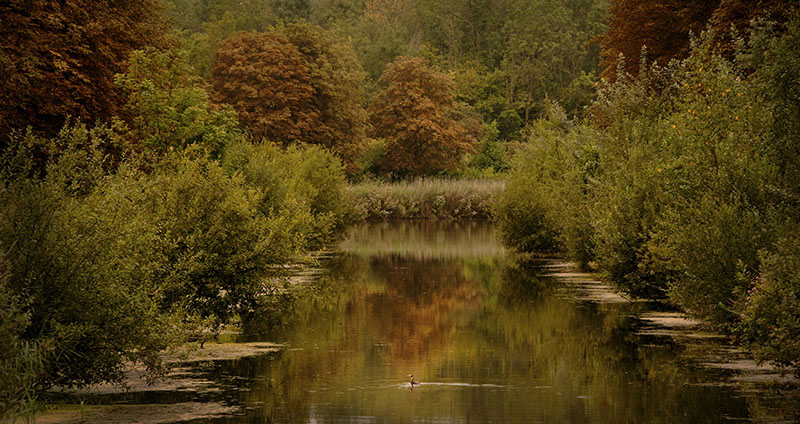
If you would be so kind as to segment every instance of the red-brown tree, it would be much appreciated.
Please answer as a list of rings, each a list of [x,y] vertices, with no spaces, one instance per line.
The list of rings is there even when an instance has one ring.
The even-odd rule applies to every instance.
[[[453,107],[452,82],[449,77],[430,68],[423,59],[401,57],[389,65],[379,81],[387,86],[375,98],[369,108],[374,137],[386,139],[386,152],[381,165],[384,170],[401,177],[429,175],[455,170],[463,164],[464,154],[472,150],[475,140],[469,137],[464,129],[448,115],[449,109]]]
[[[313,127],[319,121],[319,113],[314,103],[314,89],[311,84],[311,77],[300,52],[286,37],[277,33],[251,33],[243,32],[219,43],[213,73],[212,83],[215,101],[232,105],[241,123],[250,130],[255,137],[285,144],[296,142],[312,142]]]
[[[149,46],[166,47],[171,43],[158,0],[125,1],[103,0],[36,0],[7,0],[0,3],[0,134],[0,147],[6,142],[10,130],[29,127],[46,135],[52,135],[60,129],[67,116],[88,121],[108,118],[115,114],[119,100],[114,91],[113,76],[124,71],[127,59],[131,51]]]
[[[642,48],[646,46],[649,61],[654,61],[661,65],[668,63],[671,59],[682,59],[688,55],[690,47],[690,33],[697,35],[708,28],[714,29],[717,48],[728,55],[733,54],[733,41],[729,35],[732,28],[742,36],[747,36],[751,22],[755,18],[763,16],[780,21],[784,21],[793,7],[797,7],[796,0],[711,0],[705,1],[679,0],[611,0],[610,19],[606,33],[600,37],[603,57],[601,65],[604,69],[602,76],[610,80],[614,80],[619,54],[626,58],[626,72],[638,76]]]
[[[601,76],[610,79],[614,79],[618,58],[621,53],[626,59],[626,71],[634,75],[638,75],[640,58],[642,47],[646,46],[649,60],[664,65],[674,58],[682,58],[688,55],[689,49],[690,32],[697,34],[702,31],[719,4],[719,0],[699,1],[689,0],[611,0],[610,19],[607,31],[601,38],[603,60],[601,65],[605,68]]]
[[[359,63],[351,46],[342,40],[332,32],[304,22],[298,22],[288,26],[282,31],[304,57],[304,63],[310,74],[310,82],[314,90],[313,103],[320,121],[312,127],[309,141],[324,146],[342,160],[351,174],[357,171],[356,160],[366,143],[367,115],[363,105],[365,95],[364,90],[366,74]]]

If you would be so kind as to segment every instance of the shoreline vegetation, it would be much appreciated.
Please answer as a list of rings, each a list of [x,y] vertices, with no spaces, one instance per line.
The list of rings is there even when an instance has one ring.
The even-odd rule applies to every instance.
[[[419,219],[494,219],[507,245],[523,252],[558,252],[583,267],[592,263],[608,283],[629,296],[670,303],[728,333],[761,358],[800,375],[800,70],[800,13],[794,0],[682,2],[631,0],[544,1],[512,0],[478,6],[461,2],[356,2],[342,9],[333,2],[229,1],[142,0],[137,2],[20,0],[0,4],[0,69],[6,77],[0,81],[0,350],[0,419],[35,414],[37,394],[54,387],[77,387],[120,382],[127,364],[136,363],[156,377],[165,371],[158,352],[217,333],[229,323],[276,325],[291,306],[291,296],[272,282],[286,277],[287,269],[362,220]],[[479,180],[436,178],[430,176],[504,176]]]
[[[492,218],[492,201],[504,188],[505,182],[501,179],[462,179],[440,178],[420,178],[412,180],[387,183],[370,181],[349,185],[346,190],[352,201],[355,215],[358,219],[370,221],[410,219],[408,220],[427,219],[435,220],[480,219],[487,220]]]
[[[662,66],[648,62],[644,52],[638,75],[627,74],[622,63],[615,84],[602,84],[585,120],[570,120],[558,104],[552,104],[545,116],[531,126],[529,140],[515,158],[505,189],[496,204],[497,223],[505,244],[524,252],[556,251],[584,268],[592,268],[624,295],[669,304],[714,327],[754,353],[757,358],[800,376],[800,188],[799,111],[796,97],[800,89],[796,59],[800,36],[800,14],[796,13],[778,33],[774,22],[757,22],[748,40],[738,39],[735,53],[726,55],[715,48],[715,34],[709,31],[692,40],[688,58]]]

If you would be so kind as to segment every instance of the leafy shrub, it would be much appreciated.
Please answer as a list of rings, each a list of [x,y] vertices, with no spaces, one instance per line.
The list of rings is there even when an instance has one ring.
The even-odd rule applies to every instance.
[[[339,160],[319,146],[293,146],[284,151],[269,143],[254,145],[246,142],[231,146],[226,152],[224,166],[229,173],[241,172],[248,184],[264,194],[260,207],[261,212],[271,217],[293,218],[283,224],[299,245],[306,247],[317,247],[338,237],[352,218],[351,206],[345,192],[344,168]]]
[[[569,258],[585,266],[592,260],[592,226],[588,208],[591,191],[589,181],[597,166],[597,154],[593,144],[597,134],[585,126],[567,120],[566,115],[558,105],[552,103],[547,105],[548,116],[534,123],[529,130],[528,141],[517,152],[505,191],[499,196],[495,208],[499,229],[505,241],[519,250],[530,252],[563,249]]]
[[[741,311],[739,333],[743,340],[756,354],[760,360],[770,360],[781,366],[788,367],[794,371],[795,375],[800,376],[800,239],[798,235],[799,228],[795,225],[787,236],[778,241],[773,249],[761,253],[761,273],[753,288],[747,293],[746,300],[739,306]]]
[[[35,405],[36,381],[38,376],[43,370],[42,356],[38,344],[25,341],[20,338],[28,323],[28,318],[19,307],[19,303],[7,287],[8,273],[2,256],[0,258],[0,304],[4,305],[0,312],[0,340],[4,340],[0,347],[0,419],[11,418],[32,413]]]
[[[37,389],[58,385],[64,386],[83,385],[104,381],[121,381],[124,361],[143,362],[152,373],[159,370],[158,352],[166,347],[171,333],[166,320],[152,302],[148,288],[140,279],[136,253],[146,238],[141,238],[131,225],[135,222],[126,203],[107,202],[95,194],[98,183],[104,178],[103,163],[104,155],[95,148],[98,144],[82,126],[62,131],[60,137],[51,143],[28,136],[16,140],[14,149],[4,155],[3,180],[4,188],[0,192],[0,244],[9,248],[7,256],[9,271],[7,287],[19,302],[19,308],[28,318],[20,336],[21,340],[49,346],[43,359],[44,368],[36,379]],[[38,144],[60,144],[61,156],[51,156],[45,163],[41,174],[32,172],[34,164],[25,153]]]

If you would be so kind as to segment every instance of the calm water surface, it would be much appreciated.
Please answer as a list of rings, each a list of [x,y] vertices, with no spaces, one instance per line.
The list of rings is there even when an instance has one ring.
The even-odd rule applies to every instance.
[[[240,341],[271,341],[285,345],[276,352],[248,358],[190,365],[195,372],[213,383],[210,390],[137,393],[128,399],[135,403],[210,402],[233,408],[216,418],[194,418],[191,422],[269,423],[693,423],[744,421],[794,421],[800,404],[797,387],[789,383],[765,383],[757,373],[733,369],[748,363],[722,339],[655,326],[644,318],[653,308],[644,303],[588,301],[579,288],[569,289],[562,277],[553,277],[554,261],[520,259],[505,251],[496,241],[493,226],[482,222],[438,223],[378,223],[360,226],[322,264],[323,271],[310,282],[310,294],[295,307],[297,318],[278,332],[249,329]],[[423,384],[411,388],[407,383],[410,372]],[[710,365],[726,361],[730,366]]]

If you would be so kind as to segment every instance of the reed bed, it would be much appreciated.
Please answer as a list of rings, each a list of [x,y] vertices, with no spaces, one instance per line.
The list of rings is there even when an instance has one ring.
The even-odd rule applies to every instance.
[[[370,181],[349,186],[348,191],[353,199],[356,212],[359,217],[366,220],[429,219],[492,219],[492,198],[504,189],[505,181],[498,180],[416,179],[418,180],[389,183]]]

